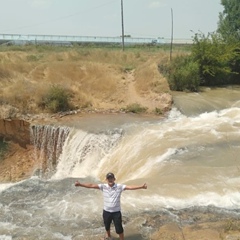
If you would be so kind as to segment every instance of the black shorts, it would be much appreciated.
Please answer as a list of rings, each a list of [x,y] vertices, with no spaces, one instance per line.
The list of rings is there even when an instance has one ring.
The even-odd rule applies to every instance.
[[[119,234],[123,233],[122,220],[122,216],[120,211],[116,212],[108,212],[104,210],[103,211],[103,218],[106,231],[108,231],[110,230],[110,226],[112,222],[113,221],[115,228],[117,234]]]

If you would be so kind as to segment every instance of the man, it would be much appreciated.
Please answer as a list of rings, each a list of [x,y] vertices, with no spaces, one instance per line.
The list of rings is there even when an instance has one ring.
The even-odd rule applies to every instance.
[[[113,173],[109,172],[106,176],[106,178],[107,184],[103,184],[81,183],[77,181],[75,183],[75,187],[79,186],[81,187],[98,189],[102,191],[103,191],[104,203],[103,215],[103,219],[106,231],[106,238],[104,239],[111,239],[110,226],[113,220],[116,232],[119,236],[120,240],[124,240],[124,232],[122,224],[122,219],[121,208],[120,199],[122,191],[127,190],[147,189],[147,187],[146,183],[142,185],[136,186],[129,186],[115,183],[115,177]]]

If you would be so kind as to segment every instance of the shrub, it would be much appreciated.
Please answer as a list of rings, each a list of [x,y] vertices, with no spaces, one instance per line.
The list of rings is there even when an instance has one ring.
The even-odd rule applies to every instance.
[[[240,61],[239,43],[232,42],[226,43],[223,40],[219,35],[213,33],[206,36],[203,34],[195,34],[193,47],[192,50],[192,57],[198,62],[200,71],[201,79],[203,80],[202,85],[216,85],[227,84],[232,83],[234,78],[238,72],[236,63]]]
[[[163,113],[161,109],[156,107],[155,109],[155,113],[158,115],[162,115]]]
[[[54,113],[62,111],[66,111],[72,109],[69,102],[70,95],[68,91],[60,86],[54,85],[50,87],[50,88],[46,95],[42,97],[42,99],[39,104],[39,105],[41,108],[49,110],[49,111]]]
[[[126,109],[123,109],[127,112],[138,113],[141,113],[146,112],[147,108],[142,106],[141,105],[137,103],[132,103],[134,104],[131,104],[126,107]]]
[[[2,139],[0,139],[0,159],[1,161],[4,157],[4,156],[6,153],[8,149],[8,143],[6,142]]]
[[[135,69],[134,68],[133,66],[126,66],[122,68],[122,71],[126,73],[131,71]]]
[[[179,56],[174,59],[172,63],[170,63],[168,74],[168,79],[169,85],[171,90],[180,91],[197,91],[199,90],[200,80],[199,70],[199,66],[197,62],[193,61],[193,58],[190,56]]]
[[[28,55],[26,58],[28,62],[35,62],[40,60],[41,56],[39,55]]]

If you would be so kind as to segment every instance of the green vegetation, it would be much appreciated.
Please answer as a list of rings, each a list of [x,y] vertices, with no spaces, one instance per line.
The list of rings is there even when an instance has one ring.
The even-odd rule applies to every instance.
[[[240,21],[239,0],[222,0],[221,2],[225,9],[221,15],[220,13],[220,19],[218,28],[218,32],[209,34],[206,36],[201,33],[195,33],[192,49],[190,54],[182,56],[177,56],[173,61],[168,64],[160,65],[159,68],[168,79],[171,90],[184,91],[198,91],[200,86],[206,86],[234,84],[240,84],[239,76],[240,72]]]
[[[0,139],[0,160],[2,160],[8,149],[8,145],[7,142],[6,142],[2,139]]]
[[[135,103],[133,104],[128,105],[125,109],[122,109],[127,112],[138,113],[143,113],[147,111],[147,108],[140,105],[141,104]]]
[[[169,85],[171,90],[180,91],[198,91],[198,89],[200,84],[199,67],[198,63],[194,61],[192,56],[177,56],[169,66],[167,70],[167,74],[164,74],[168,77]]]
[[[135,69],[135,67],[131,66],[127,66],[123,67],[122,71],[125,72],[129,72]]]
[[[63,111],[71,110],[72,108],[69,102],[70,94],[67,90],[57,85],[54,85],[50,87],[50,88],[46,94],[46,95],[42,97],[41,102],[40,100],[39,105],[42,109],[46,109],[53,113],[55,113]]]
[[[194,39],[194,43],[192,53],[193,60],[198,63],[199,67],[199,75],[202,80],[201,85],[211,86],[212,85],[222,85],[231,83],[235,83],[234,80],[235,75],[240,73],[234,71],[233,67],[236,60],[240,58],[239,52],[235,51],[240,47],[240,45],[233,42],[229,43],[224,42],[220,35],[216,34],[210,34],[206,37],[202,34],[196,34]]]
[[[239,0],[221,0],[221,4],[223,5],[224,9],[222,13],[220,13],[219,18],[218,28],[217,30],[226,42],[231,41],[236,41],[234,42],[240,41],[240,4]]]
[[[26,56],[28,57],[26,58],[28,62],[36,62],[40,60],[42,56],[38,55],[28,55],[30,56]]]
[[[155,108],[155,114],[159,115],[163,114],[162,110],[158,108]]]
[[[39,53],[47,53],[52,52],[59,53],[64,52],[77,51],[83,55],[86,56],[90,55],[92,50],[101,49],[105,49],[108,51],[122,51],[122,47],[121,44],[114,44],[110,43],[108,44],[104,43],[100,44],[88,43],[76,43],[69,46],[65,46],[50,44],[41,44],[37,45],[33,44],[21,45],[10,45],[0,44],[0,52],[12,51],[17,52],[15,51],[30,53],[34,52]],[[144,52],[154,53],[160,51],[170,51],[170,44],[156,44],[158,45],[150,44],[131,44],[125,46],[125,51],[123,51],[127,53],[132,52],[136,54],[136,58],[141,57],[141,53]],[[188,44],[173,44],[173,51],[190,51],[192,47]],[[35,57],[32,58],[35,60]]]

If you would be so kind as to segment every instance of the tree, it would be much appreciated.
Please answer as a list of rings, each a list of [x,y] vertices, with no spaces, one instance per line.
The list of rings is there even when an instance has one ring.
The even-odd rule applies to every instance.
[[[180,55],[178,56],[173,58],[172,62],[164,63],[159,65],[159,70],[168,80],[169,85],[171,90],[176,91],[187,91],[196,92],[199,90],[200,82],[199,66],[197,62],[198,61],[195,61],[191,55]]]
[[[233,78],[238,72],[234,71],[233,66],[236,61],[239,57],[239,53],[235,50],[237,49],[236,43],[230,43],[226,44],[218,34],[214,33],[209,34],[206,36],[200,32],[199,34],[195,34],[193,47],[192,48],[192,56],[194,60],[199,64],[199,73],[202,81],[201,82],[202,85],[219,85],[233,83]]]
[[[224,10],[221,14],[220,12],[217,32],[210,33],[206,36],[200,32],[195,34],[191,53],[189,56],[175,59],[167,70],[167,75],[171,89],[180,91],[185,90],[194,91],[198,91],[199,86],[203,85],[206,86],[211,86],[231,84],[240,84],[240,77],[239,79],[240,71],[240,0],[221,0],[221,4],[224,6]]]
[[[223,12],[219,14],[218,31],[222,37],[226,44],[235,45],[234,54],[234,58],[229,62],[229,66],[233,72],[238,73],[231,77],[231,82],[239,84],[240,82],[239,78],[240,70],[240,1],[238,0],[221,0],[221,4],[222,4],[224,8]]]
[[[221,4],[222,4],[224,8],[223,12],[219,14],[218,31],[221,35],[225,41],[239,41],[240,39],[240,1],[238,0],[221,0]]]

